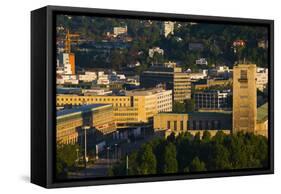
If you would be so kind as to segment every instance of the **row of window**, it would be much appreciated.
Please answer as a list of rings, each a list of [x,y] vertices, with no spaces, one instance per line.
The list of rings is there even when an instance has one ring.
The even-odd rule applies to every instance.
[[[205,130],[217,129],[221,129],[221,121],[217,120],[211,120],[213,121],[208,120],[204,121],[202,120],[196,121],[198,120],[194,120],[192,121],[187,121],[186,125],[191,127],[189,128],[195,130],[200,130],[207,129]],[[179,121],[172,121],[168,120],[167,123],[167,128],[170,129],[177,131],[178,129],[178,123],[179,125],[179,130],[184,130],[184,121],[182,120],[178,122]],[[173,124],[173,129],[172,127]]]
[[[107,101],[128,101],[129,103],[130,99],[128,98],[62,98],[58,97],[57,100],[60,101],[101,101],[99,102],[104,101],[104,102]],[[137,100],[136,98],[135,100]]]

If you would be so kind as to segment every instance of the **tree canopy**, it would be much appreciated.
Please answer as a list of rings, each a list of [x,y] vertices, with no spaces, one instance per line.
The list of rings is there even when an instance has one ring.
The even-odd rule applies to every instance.
[[[195,172],[211,171],[237,169],[263,168],[268,166],[268,143],[266,138],[262,136],[249,133],[240,133],[227,135],[220,131],[215,136],[211,137],[210,133],[206,130],[201,138],[198,132],[195,136],[187,132],[181,134],[176,137],[173,134],[165,140],[160,138],[153,140],[143,145],[141,149],[129,155],[129,169],[130,175],[133,175],[173,173],[182,172],[190,173]],[[124,158],[120,164],[115,166],[116,175],[124,175],[125,171],[117,171],[121,164],[124,168],[125,160]]]

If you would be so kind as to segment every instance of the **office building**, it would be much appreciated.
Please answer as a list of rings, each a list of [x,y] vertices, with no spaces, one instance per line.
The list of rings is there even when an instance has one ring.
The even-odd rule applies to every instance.
[[[231,91],[229,90],[225,90],[221,91],[217,90],[204,90],[200,91],[195,91],[193,95],[193,98],[195,102],[195,109],[198,110],[226,110],[231,108],[231,101],[230,103]]]
[[[166,89],[174,91],[173,92],[173,101],[183,102],[183,101],[191,98],[191,84],[190,79],[188,73],[182,72],[182,69],[178,67],[174,68],[165,68],[153,67],[148,70],[143,72],[140,77],[140,83],[142,87],[151,87],[156,86],[160,84],[164,85]]]

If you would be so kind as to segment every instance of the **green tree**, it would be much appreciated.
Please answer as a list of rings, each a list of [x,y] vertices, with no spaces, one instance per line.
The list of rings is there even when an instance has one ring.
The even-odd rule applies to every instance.
[[[166,173],[176,173],[178,170],[178,165],[176,155],[176,146],[174,144],[170,143],[169,144],[165,146],[164,155],[164,160],[158,162],[164,162],[164,167],[163,172]]]
[[[210,165],[210,169],[215,170],[220,170],[231,169],[231,163],[229,159],[230,156],[229,151],[226,147],[221,144],[217,143],[213,146],[211,153],[210,158],[209,156]]]
[[[152,146],[149,144],[144,144],[141,149],[138,156],[139,157],[139,161],[138,174],[145,175],[150,174],[154,174],[156,173],[157,163],[156,158],[153,152]]]
[[[202,141],[207,142],[209,142],[211,139],[211,133],[207,130],[206,129],[203,133],[202,137]]]
[[[195,157],[192,161],[189,167],[189,171],[192,172],[199,172],[206,171],[205,163],[203,161],[199,161],[201,160],[197,157]]]
[[[185,113],[186,111],[185,103],[179,102],[174,102],[173,105],[173,112],[180,113]]]
[[[111,66],[114,70],[118,70],[123,66],[121,65],[125,65],[125,54],[118,50],[115,50],[111,53],[110,58]]]
[[[57,144],[56,161],[56,172],[59,177],[67,176],[67,172],[72,169],[74,168],[77,158],[77,152],[76,150],[80,147],[76,144]]]
[[[194,112],[195,108],[195,103],[194,99],[189,99],[185,101],[185,105],[186,107],[185,111],[188,112]]]

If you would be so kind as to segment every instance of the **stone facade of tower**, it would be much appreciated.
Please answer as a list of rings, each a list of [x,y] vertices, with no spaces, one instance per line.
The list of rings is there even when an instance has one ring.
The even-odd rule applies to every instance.
[[[240,131],[249,132],[255,132],[256,127],[257,113],[257,99],[256,76],[256,64],[239,64],[233,67],[233,132],[235,133]]]

